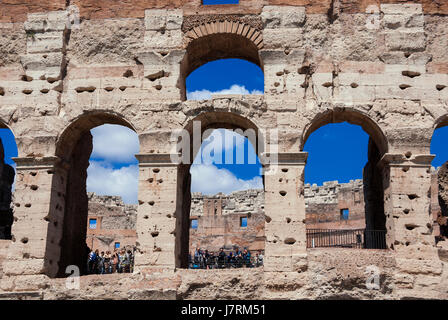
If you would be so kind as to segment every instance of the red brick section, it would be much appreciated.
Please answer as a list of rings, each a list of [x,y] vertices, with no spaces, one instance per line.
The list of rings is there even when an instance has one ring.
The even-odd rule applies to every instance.
[[[66,4],[66,0],[2,0],[0,3],[0,22],[24,22],[27,18],[27,14],[37,12],[50,11],[65,10]]]
[[[337,3],[342,13],[364,13],[368,5],[384,3],[422,3],[425,14],[448,14],[448,0],[442,0],[322,0],[269,0],[265,1],[259,0],[240,0],[240,4],[236,5],[202,5],[202,0],[104,0],[100,1],[96,0],[71,0],[70,3],[79,6],[81,17],[85,19],[130,18],[143,18],[145,9],[158,8],[183,8],[185,15],[234,14],[259,14],[264,5],[285,5],[306,6],[308,14],[320,13],[321,14],[326,14],[330,8],[332,3]],[[0,7],[0,22],[24,22],[28,13],[61,10],[65,9],[66,4],[66,0],[2,0]]]

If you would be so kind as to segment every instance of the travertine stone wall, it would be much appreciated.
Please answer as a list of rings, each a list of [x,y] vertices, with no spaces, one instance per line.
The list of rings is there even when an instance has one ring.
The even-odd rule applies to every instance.
[[[443,253],[445,242],[435,243],[430,212],[431,161],[430,142],[434,129],[448,124],[448,59],[447,55],[448,5],[445,1],[341,0],[310,1],[294,0],[242,0],[239,5],[202,6],[200,0],[146,1],[117,1],[113,3],[86,0],[17,0],[0,6],[0,119],[15,135],[18,148],[13,234],[3,265],[1,290],[13,296],[17,291],[31,291],[31,296],[60,297],[58,281],[49,279],[62,272],[65,229],[72,202],[83,199],[71,197],[72,167],[82,167],[74,156],[80,138],[93,127],[106,123],[125,125],[140,134],[139,206],[137,216],[137,237],[136,274],[162,272],[172,280],[181,297],[189,297],[187,282],[197,285],[197,275],[179,271],[185,264],[190,199],[188,165],[173,164],[169,155],[177,152],[171,131],[184,128],[191,132],[193,120],[202,120],[201,130],[219,127],[253,129],[264,133],[264,149],[258,153],[269,173],[265,175],[266,251],[263,278],[256,285],[266,291],[265,297],[297,298],[316,295],[323,289],[319,282],[309,282],[318,272],[305,244],[305,208],[303,174],[306,162],[303,146],[311,133],[325,124],[345,121],[359,125],[369,134],[377,151],[370,172],[379,178],[369,190],[379,190],[383,199],[388,251],[396,265],[387,271],[391,284],[388,293],[370,295],[368,289],[357,297],[427,297],[446,298],[446,269]],[[185,77],[199,65],[218,58],[242,58],[261,65],[265,76],[265,93],[263,97],[245,96],[216,97],[206,101],[185,101]],[[265,156],[274,153],[274,140],[265,130],[278,129],[278,159],[267,164]],[[218,294],[211,281],[200,289]],[[276,285],[281,277],[283,284],[280,295]],[[330,281],[326,290],[340,286]],[[77,177],[81,186],[84,175],[82,171]],[[132,293],[132,297],[145,297],[141,293]],[[333,292],[346,292],[347,287]]]
[[[137,236],[136,233],[136,225],[138,205],[125,205],[120,196],[100,196],[93,193],[88,193],[88,211],[86,243],[89,248],[113,252],[116,242],[120,243],[120,248],[135,248]],[[89,229],[90,219],[96,219],[96,229]]]

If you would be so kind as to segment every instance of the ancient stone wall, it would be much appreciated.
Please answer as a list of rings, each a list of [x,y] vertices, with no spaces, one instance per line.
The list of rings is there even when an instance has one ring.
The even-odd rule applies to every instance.
[[[249,190],[234,192],[228,195],[220,194],[212,196],[206,196],[199,193],[193,193],[190,220],[197,220],[197,229],[190,228],[190,252],[193,252],[198,247],[211,251],[216,252],[222,247],[227,250],[232,250],[236,247],[249,249],[251,251],[263,251],[265,242],[264,233],[265,216],[264,213],[264,194],[263,190]],[[247,226],[241,227],[241,218],[247,218]]]
[[[352,180],[348,183],[339,183],[335,181],[324,182],[322,186],[306,184],[304,191],[306,208],[307,226],[308,229],[361,229],[365,228],[365,207],[363,187],[363,180]],[[344,220],[342,210],[348,210],[348,216]]]
[[[18,148],[17,169],[12,236],[3,265],[0,288],[6,297],[25,292],[31,297],[67,297],[61,281],[53,278],[64,273],[66,253],[73,244],[61,240],[71,238],[66,225],[87,219],[87,197],[81,194],[85,179],[87,148],[83,151],[80,142],[93,127],[107,123],[124,125],[136,131],[140,139],[139,170],[139,204],[137,214],[137,252],[135,258],[135,275],[117,281],[129,284],[123,296],[135,298],[162,297],[158,283],[172,281],[167,298],[211,297],[270,298],[346,297],[355,289],[357,298],[447,298],[446,240],[436,243],[430,211],[431,165],[430,142],[434,129],[448,124],[448,58],[447,54],[448,2],[440,0],[333,0],[317,1],[295,0],[242,0],[239,5],[202,6],[200,0],[146,1],[137,0],[108,2],[85,0],[57,1],[12,0],[0,5],[0,117],[2,124],[14,132]],[[194,120],[201,121],[200,132],[213,128],[253,129],[263,135],[263,147],[258,151],[265,170],[265,261],[262,276],[241,272],[242,283],[227,296],[219,284],[233,276],[224,272],[220,279],[213,274],[184,272],[187,243],[190,195],[189,163],[180,165],[171,159],[178,151],[171,132],[183,128],[192,133]],[[310,134],[323,125],[344,121],[360,125],[372,139],[368,174],[376,177],[375,184],[368,186],[366,204],[381,201],[382,213],[371,223],[385,226],[388,249],[378,255],[391,257],[392,262],[381,268],[391,290],[373,292],[360,283],[346,287],[345,273],[331,273],[331,263],[341,266],[331,251],[306,250],[306,215],[303,178],[308,154],[302,150]],[[220,58],[241,58],[258,64],[264,70],[265,82],[264,96],[220,96],[204,101],[185,101],[185,80],[189,73],[202,64]],[[370,261],[367,250],[358,264],[362,270]],[[70,215],[76,207],[83,208],[83,217],[76,219]],[[278,132],[278,149],[273,148],[275,135],[268,134],[273,128]],[[72,236],[79,237],[87,224],[82,224]],[[322,272],[328,277],[324,286],[318,281]],[[325,261],[315,268],[315,254]],[[147,282],[137,282],[138,276],[149,277]],[[79,296],[87,298],[92,294],[82,290]],[[251,281],[253,290],[247,290],[246,281]],[[358,255],[347,253],[343,260]],[[73,181],[80,187],[72,191]]]
[[[88,193],[88,209],[87,232],[86,243],[89,248],[96,250],[113,252],[115,247],[115,243],[119,243],[120,248],[127,247],[135,247],[137,238],[136,231],[137,209],[138,205],[125,205],[120,196],[100,196],[93,193]],[[90,219],[96,219],[96,229],[90,228]]]

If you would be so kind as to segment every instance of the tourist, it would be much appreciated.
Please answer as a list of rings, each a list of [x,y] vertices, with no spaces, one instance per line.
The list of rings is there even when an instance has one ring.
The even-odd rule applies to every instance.
[[[218,256],[218,268],[223,268],[225,267],[226,259],[226,255],[223,249],[224,248],[220,248]]]
[[[95,266],[97,258],[95,251],[92,250],[89,254],[88,258],[87,267],[87,273],[89,274],[94,273]]]
[[[245,267],[252,267],[251,264],[251,256],[250,251],[249,251],[245,248],[243,252],[242,256],[244,263]]]
[[[103,250],[99,256],[98,255],[97,262],[97,272],[100,274],[104,274],[104,263],[105,259],[104,255],[104,251]]]
[[[106,253],[104,257],[104,267],[105,273],[112,273],[112,269],[111,260],[112,258],[111,253],[110,251],[106,251]]]

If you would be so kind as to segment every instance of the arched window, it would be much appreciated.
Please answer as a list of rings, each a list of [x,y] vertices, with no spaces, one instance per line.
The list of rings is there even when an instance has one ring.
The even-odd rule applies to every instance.
[[[378,165],[384,150],[385,142],[380,139],[382,134],[371,127],[370,134],[364,131],[361,126],[348,123],[333,123],[329,121],[321,123],[307,137],[304,148],[309,154],[305,171],[305,186],[304,191],[307,221],[307,247],[341,247],[386,249],[386,220],[384,212],[384,200],[383,173]],[[363,125],[369,127],[366,120]]]
[[[14,136],[11,130],[7,128],[0,128],[0,206],[0,239],[10,240],[12,237],[11,228],[14,221],[12,205],[12,196],[14,191],[15,171],[15,164],[12,158],[18,156],[18,151]]]
[[[114,251],[121,253],[122,249],[134,251],[136,239],[136,232],[135,228],[137,205],[138,175],[138,164],[134,156],[139,150],[138,136],[127,122],[118,117],[107,114],[88,114],[73,122],[62,134],[57,145],[57,154],[62,160],[55,170],[52,197],[55,207],[50,211],[45,262],[47,274],[51,276],[65,276],[65,268],[69,265],[75,265],[79,267],[81,274],[131,271],[131,264],[121,271],[120,266],[112,265]],[[93,263],[93,253],[97,250],[96,255],[105,256],[110,252],[108,264]],[[115,247],[118,242],[119,248]]]

